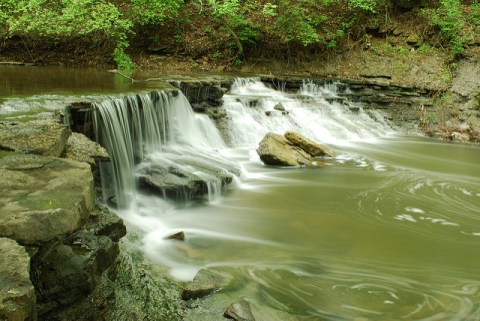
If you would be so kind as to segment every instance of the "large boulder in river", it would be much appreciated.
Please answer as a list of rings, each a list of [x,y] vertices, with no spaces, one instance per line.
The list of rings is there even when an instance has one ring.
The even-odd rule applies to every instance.
[[[24,245],[37,245],[65,235],[76,230],[88,216],[94,204],[93,177],[88,164],[69,160],[48,157],[37,155],[13,155],[0,158],[0,188],[2,192],[0,196],[0,237],[9,237]]]
[[[17,321],[30,320],[37,320],[36,307],[36,301],[34,288],[30,280],[30,258],[25,248],[19,245],[13,240],[5,238],[0,238],[0,320],[13,320]]]
[[[261,159],[266,165],[283,166],[303,166],[311,164],[312,157],[327,156],[333,157],[334,153],[325,146],[318,144],[295,132],[291,131],[287,131],[284,136],[273,133],[267,133],[260,143],[257,152]]]
[[[268,165],[283,166],[298,166],[307,165],[311,159],[310,155],[300,148],[295,146],[283,136],[275,133],[267,133],[260,143],[257,152],[263,162]]]
[[[324,156],[333,157],[335,156],[334,152],[327,148],[327,147],[317,143],[303,136],[296,132],[291,131],[287,131],[284,135],[286,139],[292,143],[293,145],[298,147],[302,149],[306,152],[313,157]]]

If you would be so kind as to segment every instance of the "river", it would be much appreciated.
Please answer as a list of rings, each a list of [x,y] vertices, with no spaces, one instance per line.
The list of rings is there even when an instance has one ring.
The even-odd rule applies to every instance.
[[[139,245],[149,258],[169,268],[171,276],[180,280],[191,280],[200,268],[205,267],[231,274],[235,280],[226,288],[202,300],[198,307],[185,312],[185,320],[223,320],[222,316],[214,317],[216,311],[239,299],[249,301],[256,320],[480,320],[480,149],[476,146],[440,142],[417,136],[406,136],[392,129],[374,112],[354,111],[349,103],[332,103],[327,96],[335,96],[335,86],[317,87],[307,81],[301,93],[289,94],[269,89],[255,79],[239,79],[224,99],[224,108],[232,120],[229,129],[230,143],[219,142],[216,131],[206,133],[207,146],[196,147],[200,156],[204,153],[238,165],[242,173],[225,193],[214,195],[203,202],[176,203],[136,192],[128,207],[117,211],[131,230],[140,235]],[[282,132],[293,129],[336,150],[337,157],[319,160],[316,168],[279,168],[264,166],[254,151],[266,131]],[[0,102],[0,111],[15,105],[20,96],[55,92],[58,82],[37,90],[23,89]],[[288,115],[264,115],[279,101],[289,111]],[[183,230],[187,236],[185,242],[165,240],[164,236]],[[202,116],[194,115],[197,123],[205,122]],[[177,141],[171,148],[180,147]]]

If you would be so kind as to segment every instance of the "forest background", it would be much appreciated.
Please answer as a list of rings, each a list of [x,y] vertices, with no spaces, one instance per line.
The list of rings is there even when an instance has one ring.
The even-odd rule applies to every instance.
[[[362,0],[143,0],[2,0],[0,4],[0,54],[4,59],[15,58],[36,63],[48,63],[57,62],[69,65],[103,65],[114,64],[123,70],[131,70],[144,52],[193,57],[192,68],[199,64],[195,59],[230,67],[241,66],[244,62],[267,57],[274,57],[288,62],[306,59],[314,55],[328,55],[340,50],[349,50],[354,47],[372,49],[371,38],[380,35],[387,37],[398,32],[398,23],[409,23],[410,28],[409,37],[404,38],[406,43],[415,44],[416,51],[425,52],[436,48],[446,52],[448,62],[453,64],[464,55],[466,47],[479,43],[480,25],[480,3],[476,0],[427,0],[423,1],[403,0],[398,1]],[[400,55],[407,49],[400,44],[387,42],[373,49]]]

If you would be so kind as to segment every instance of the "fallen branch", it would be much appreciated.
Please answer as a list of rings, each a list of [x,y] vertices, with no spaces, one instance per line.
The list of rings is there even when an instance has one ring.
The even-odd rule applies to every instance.
[[[132,83],[135,82],[144,82],[155,81],[159,81],[163,79],[159,78],[154,78],[140,79],[135,79],[123,73],[117,69],[112,69],[114,70],[108,70],[108,72],[114,73],[119,75],[132,81]]]

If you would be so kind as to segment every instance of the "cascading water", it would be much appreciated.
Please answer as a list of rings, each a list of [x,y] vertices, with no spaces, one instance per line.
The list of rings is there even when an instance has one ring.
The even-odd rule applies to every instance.
[[[205,159],[216,158],[207,151],[223,147],[223,142],[218,132],[210,120],[194,114],[184,95],[175,91],[161,91],[127,96],[120,98],[113,98],[94,104],[95,109],[94,118],[97,139],[106,147],[112,159],[111,173],[103,173],[112,177],[115,193],[115,201],[118,206],[125,207],[129,205],[133,199],[136,192],[137,178],[135,174],[138,168],[145,168],[146,164],[154,163],[172,167],[177,166],[183,166],[179,159],[195,158]],[[220,181],[213,176],[199,171],[206,181],[207,185],[213,187],[206,192],[217,193],[218,187],[211,181]],[[189,171],[197,170],[193,167],[185,169]],[[188,166],[183,162],[184,167]],[[108,172],[108,168],[103,171]]]
[[[224,106],[232,121],[230,125],[230,138],[232,146],[255,146],[262,138],[269,131],[281,134],[288,130],[294,130],[315,141],[329,144],[340,145],[348,144],[350,141],[385,136],[393,131],[377,113],[372,118],[359,106],[350,103],[337,95],[337,88],[335,84],[328,84],[324,86],[318,86],[311,82],[305,82],[299,92],[294,94],[282,92],[269,88],[258,79],[237,79],[233,85],[230,94],[224,97]]]

